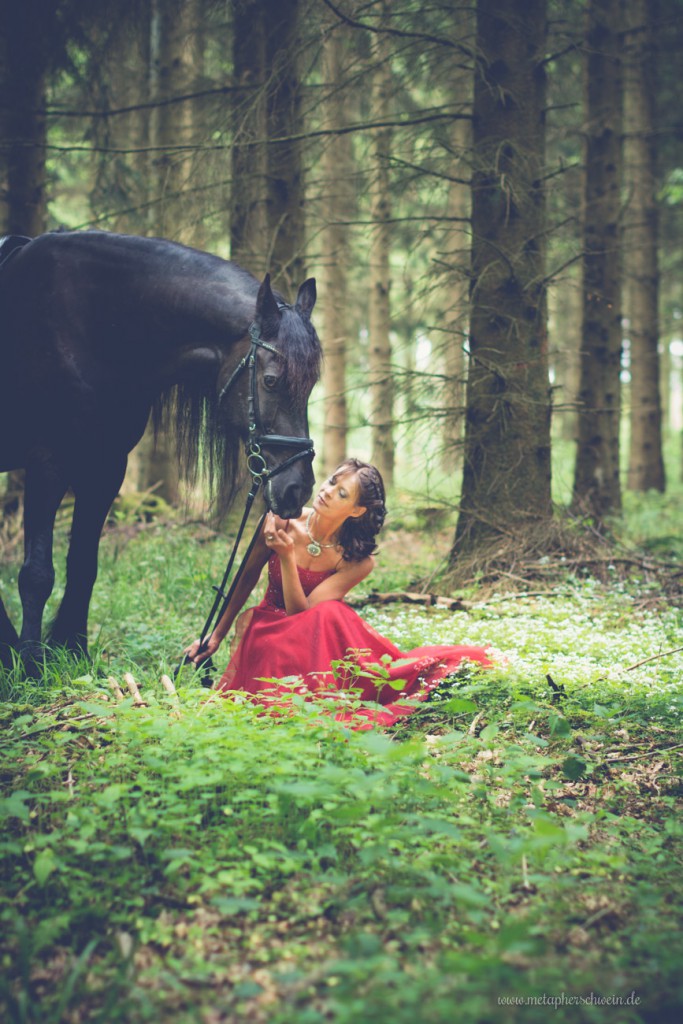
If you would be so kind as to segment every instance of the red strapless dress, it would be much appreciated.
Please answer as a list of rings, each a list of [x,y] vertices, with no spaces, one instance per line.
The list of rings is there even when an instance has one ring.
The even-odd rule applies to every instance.
[[[412,712],[437,684],[467,659],[489,667],[492,663],[485,649],[468,646],[423,646],[404,654],[390,641],[382,636],[341,600],[326,601],[295,615],[287,615],[284,605],[280,560],[273,554],[268,561],[269,582],[266,594],[260,604],[242,613],[237,620],[231,659],[217,687],[224,694],[234,691],[246,692],[267,706],[284,705],[283,694],[297,693],[339,696],[338,719],[348,721],[356,728],[370,728],[373,724],[390,725]],[[306,596],[333,572],[298,569],[299,575]],[[388,678],[403,685],[393,689],[377,670],[379,664],[387,670]],[[358,699],[379,704],[381,708],[357,707]],[[353,667],[362,668],[363,675],[357,675]]]

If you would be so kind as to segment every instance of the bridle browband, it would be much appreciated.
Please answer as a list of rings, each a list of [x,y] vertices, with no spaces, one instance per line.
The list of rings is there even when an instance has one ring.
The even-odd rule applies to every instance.
[[[282,358],[282,353],[261,338],[260,325],[254,320],[248,330],[251,341],[249,350],[239,362],[220,392],[218,398],[219,405],[243,370],[248,367],[250,378],[248,401],[248,439],[245,446],[248,471],[256,484],[263,484],[301,458],[314,457],[313,440],[309,437],[299,437],[264,433],[260,421],[257,381],[257,354],[258,348],[266,349]],[[287,447],[299,449],[292,456],[270,470],[261,449],[273,446]],[[278,310],[291,309],[288,304],[278,303]]]

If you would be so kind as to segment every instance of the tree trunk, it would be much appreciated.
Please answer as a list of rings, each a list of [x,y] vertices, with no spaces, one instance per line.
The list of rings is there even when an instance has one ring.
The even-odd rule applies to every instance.
[[[439,311],[436,326],[438,330],[436,351],[441,357],[445,379],[443,393],[444,414],[442,466],[451,475],[457,473],[462,463],[466,362],[465,354],[469,333],[469,266],[467,260],[470,234],[469,225],[471,214],[471,187],[455,179],[449,185],[447,214],[453,225],[447,230],[441,259],[447,261],[448,269],[444,274],[444,284],[438,289]],[[464,156],[471,150],[472,134],[471,120],[459,119],[453,123],[452,146],[456,157],[450,170],[454,178],[463,178],[469,173]],[[466,82],[461,83],[461,90],[471,94],[471,74]]]
[[[549,290],[549,318],[551,325],[550,335],[555,340],[550,355],[556,391],[556,397],[553,404],[553,413],[557,434],[566,441],[575,441],[577,434],[577,402],[580,384],[579,379],[580,350],[581,292],[577,274],[568,268],[553,284]]]
[[[479,0],[477,11],[477,65],[474,85],[472,240],[470,347],[462,498],[451,562],[463,554],[476,556],[493,541],[551,517],[550,412],[546,321],[544,160],[545,156],[545,87],[546,0],[528,0],[522,9],[516,0]]]
[[[150,130],[151,144],[163,150],[156,162],[156,175],[160,201],[153,213],[156,234],[194,245],[197,235],[196,215],[190,190],[193,176],[192,156],[189,150],[193,141],[193,106],[191,101],[167,103],[172,98],[190,94],[193,90],[197,60],[196,41],[199,36],[198,24],[200,8],[197,0],[152,0],[152,50],[151,55],[152,97],[162,102],[153,111]],[[177,148],[187,146],[186,152]]]
[[[369,370],[372,446],[372,460],[382,474],[387,488],[393,485],[395,454],[393,427],[394,388],[392,372],[390,293],[391,204],[389,163],[391,155],[391,127],[375,128],[372,143],[372,162],[374,178],[372,185],[370,216],[371,228],[369,261],[370,279],[369,312]],[[373,40],[373,62],[371,108],[375,119],[380,122],[388,120],[391,108],[392,76],[387,36],[380,31]],[[388,17],[388,2],[383,0],[381,9],[384,22]]]
[[[665,335],[660,344],[661,349],[660,356],[660,385],[661,407],[662,439],[663,446],[665,445],[670,435],[671,405],[671,388],[672,362],[669,336]]]
[[[29,0],[18,5],[8,3],[2,6],[0,16],[0,136],[3,146],[0,156],[0,234],[39,235],[47,230],[47,212],[45,162],[47,135],[44,111],[46,103],[47,55],[46,36],[49,37],[49,12],[40,0]],[[21,509],[24,473],[18,469],[7,474],[6,485],[1,504],[3,517],[17,514]]]
[[[450,101],[459,107],[459,117],[454,118],[450,132],[449,144],[452,160],[449,170],[452,178],[448,185],[447,222],[440,248],[436,255],[437,266],[441,268],[439,284],[436,293],[436,328],[434,352],[443,367],[444,383],[442,391],[443,413],[441,466],[448,475],[459,478],[462,473],[465,385],[467,371],[466,351],[469,334],[469,299],[471,232],[471,175],[472,120],[474,65],[455,72],[447,87]],[[474,40],[476,28],[474,8],[458,12],[458,36],[468,46]]]
[[[627,6],[627,29],[624,71],[624,173],[627,184],[627,206],[624,217],[623,234],[624,267],[623,294],[630,346],[630,437],[628,487],[634,491],[665,490],[665,475],[662,447],[662,420],[659,355],[659,306],[656,89],[656,56],[653,26],[656,8],[652,0],[631,0]]]
[[[606,514],[618,512],[622,506],[619,471],[620,385],[622,338],[621,334],[619,230],[621,171],[621,66],[618,39],[621,23],[621,0],[590,0],[587,14],[585,80],[585,110],[582,293],[582,335],[578,443],[574,480],[573,507],[602,519]]]
[[[106,154],[98,157],[95,186],[91,195],[91,206],[95,214],[112,214],[111,224],[114,230],[139,234],[157,235],[158,190],[155,156],[146,150],[153,144],[158,144],[158,112],[143,105],[159,97],[158,67],[152,60],[158,61],[159,31],[158,13],[154,5],[155,0],[144,0],[140,8],[136,32],[124,25],[110,43],[106,81],[109,87],[103,98],[102,107],[125,108],[143,104],[142,109],[132,109],[129,114],[96,119],[93,128],[96,140],[101,145],[124,149],[131,144],[141,151],[129,157]],[[159,481],[152,463],[154,448],[153,431],[150,424],[141,440],[128,456],[126,474],[120,489],[121,494],[137,493],[146,490]],[[119,209],[112,209],[112,196],[118,200]]]
[[[266,115],[266,42],[265,21],[260,15],[260,0],[239,0],[233,6],[233,75],[237,90],[232,110],[233,128],[231,159],[231,196],[230,245],[231,259],[261,278],[268,269],[265,242],[267,236],[266,213],[267,134]]]
[[[302,45],[303,26],[299,16],[300,0],[268,0],[262,15],[266,25],[266,65],[269,75],[266,98],[268,150],[267,161],[267,230],[269,261],[274,283],[286,294],[294,293],[305,277],[305,242],[304,189],[301,138],[301,83],[299,77],[299,50]]]
[[[352,178],[353,164],[352,143],[350,134],[328,136],[322,158],[322,171],[325,193],[322,200],[322,214],[326,224],[322,237],[323,261],[321,279],[321,294],[323,313],[323,336],[325,340],[325,356],[322,379],[324,395],[323,461],[326,474],[331,472],[347,455],[346,351],[350,321],[349,280],[350,234],[348,224],[353,206]],[[323,76],[328,93],[325,103],[325,115],[328,127],[331,131],[347,122],[348,91],[340,88],[345,48],[345,35],[338,29],[325,34],[323,48]]]
[[[149,99],[149,67],[150,19],[142,16],[143,9],[148,12],[149,0],[140,5],[139,21],[122,20],[115,28],[96,26],[92,30],[98,41],[97,71],[90,89],[90,104],[101,115],[92,117],[89,130],[93,145],[92,162],[93,184],[89,195],[90,208],[97,224],[101,218],[107,228],[125,233],[146,234],[149,227],[149,202],[156,190],[151,183],[148,124],[150,112],[144,105]],[[128,111],[110,116],[111,111]],[[139,151],[132,154],[127,153],[128,148]]]
[[[37,235],[46,231],[47,215],[45,184],[46,129],[45,104],[50,8],[41,0],[27,0],[19,4],[4,3],[0,17],[0,35],[3,41],[2,123],[3,139],[6,148],[3,156],[6,193],[4,200],[4,231],[9,234]]]
[[[191,159],[186,153],[176,151],[177,145],[191,145],[193,130],[192,103],[186,102],[169,104],[163,101],[190,93],[193,87],[196,59],[194,46],[198,33],[198,3],[194,2],[163,3],[159,0],[152,0],[150,36],[150,94],[160,104],[152,110],[149,123],[149,141],[151,146],[160,148],[162,152],[155,165],[159,201],[150,208],[150,223],[153,233],[191,244],[196,240],[196,225],[188,212],[193,207],[184,194],[192,179]],[[163,423],[155,433],[150,423],[136,453],[140,473],[138,484],[140,491],[153,487],[156,494],[172,505],[179,499],[179,467],[175,443],[169,431]]]

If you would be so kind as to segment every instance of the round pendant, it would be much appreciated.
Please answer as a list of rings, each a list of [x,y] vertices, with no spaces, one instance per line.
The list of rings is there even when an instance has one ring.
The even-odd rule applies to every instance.
[[[307,550],[311,556],[316,557],[320,555],[322,551],[322,547],[316,541],[311,541],[307,546]]]

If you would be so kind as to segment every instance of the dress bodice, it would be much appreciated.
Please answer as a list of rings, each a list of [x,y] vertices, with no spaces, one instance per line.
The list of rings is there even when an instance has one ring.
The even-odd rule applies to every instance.
[[[269,604],[283,610],[285,606],[282,582],[281,562],[277,554],[272,554],[268,562],[268,585],[264,600]],[[304,569],[297,566],[298,575],[305,595],[307,596],[325,579],[334,573],[335,569],[322,570]]]

